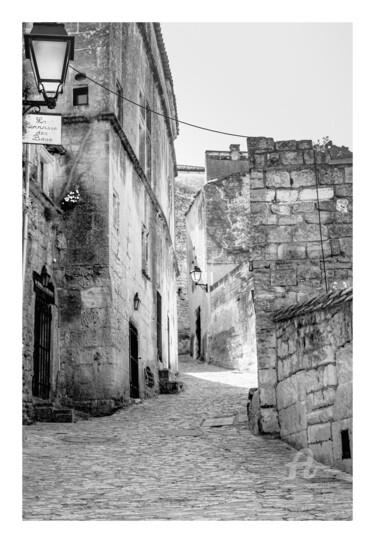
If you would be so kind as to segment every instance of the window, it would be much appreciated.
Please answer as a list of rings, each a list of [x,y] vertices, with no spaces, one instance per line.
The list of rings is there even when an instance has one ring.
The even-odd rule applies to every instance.
[[[88,105],[88,86],[84,86],[86,87],[79,87],[73,88],[73,106],[77,106]]]
[[[147,178],[151,184],[152,178],[152,157],[151,134],[151,112],[144,108],[149,108],[148,102],[145,98],[144,93],[140,90],[139,98],[139,102],[142,107],[140,109],[139,134],[139,161]]]
[[[116,113],[118,120],[121,125],[123,124],[123,91],[122,87],[119,82],[120,81],[116,81],[116,94],[117,92],[116,99]]]
[[[54,160],[53,158],[44,147],[41,146],[39,149],[39,157],[38,180],[41,189],[47,196],[51,197],[52,184],[53,168]]]
[[[342,459],[349,459],[351,458],[350,439],[349,434],[349,430],[347,429],[341,431],[342,452]]]
[[[119,200],[118,196],[116,192],[113,192],[113,226],[117,233],[119,230]]]
[[[157,317],[156,321],[157,329],[157,351],[159,360],[162,361],[162,298],[159,292],[157,292]]]
[[[149,233],[144,225],[142,225],[142,273],[148,278],[149,278],[148,273],[148,249],[149,237]]]

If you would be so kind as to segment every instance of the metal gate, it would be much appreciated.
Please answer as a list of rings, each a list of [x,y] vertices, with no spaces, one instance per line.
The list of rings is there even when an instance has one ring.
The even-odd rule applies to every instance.
[[[130,385],[130,398],[139,398],[139,379],[138,356],[138,332],[136,327],[131,323],[129,323],[129,357],[130,365],[129,363]]]
[[[51,355],[51,332],[52,312],[50,304],[38,296],[36,296],[35,309],[34,338],[34,368],[32,388],[32,392],[34,396],[44,399],[48,399],[50,392]]]

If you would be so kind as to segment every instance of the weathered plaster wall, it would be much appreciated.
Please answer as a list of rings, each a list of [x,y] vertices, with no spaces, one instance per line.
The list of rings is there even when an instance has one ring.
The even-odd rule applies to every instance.
[[[207,265],[206,253],[207,254],[205,230],[206,217],[205,208],[205,194],[203,188],[196,196],[186,215],[187,249],[187,269],[191,269],[194,265],[198,265],[202,271],[201,283],[205,284],[208,283]],[[190,275],[188,281],[189,314],[190,330],[190,355],[196,358],[207,359],[207,340],[209,325],[210,303],[208,294],[200,286],[196,286]],[[197,331],[197,311],[200,311],[201,333],[201,338],[199,343]]]
[[[310,309],[296,306],[287,309],[286,315],[276,316],[277,356],[277,374],[276,395],[281,437],[297,449],[308,448],[313,452],[314,459],[346,471],[352,472],[352,458],[343,458],[341,431],[348,430],[350,438],[350,448],[352,452],[352,294],[352,288],[341,291],[334,291],[330,297],[324,296],[319,300],[310,302]]]
[[[205,184],[203,189],[205,194],[206,212],[207,261],[210,277],[210,284],[213,284],[234,268],[238,263],[248,261],[250,242],[250,179],[248,173],[244,174],[234,174]]]
[[[64,253],[66,246],[65,228],[62,217],[63,213],[42,189],[41,184],[39,154],[39,146],[31,146],[30,190],[29,201],[24,203],[29,217],[25,281],[24,287],[23,320],[23,409],[24,423],[32,420],[34,416],[33,408],[32,381],[34,370],[33,354],[34,350],[34,332],[35,296],[33,278],[33,272],[40,274],[45,265],[51,281],[55,288],[55,302],[51,307],[52,312],[51,349],[51,397],[59,401],[61,393],[58,386],[60,375],[59,331],[59,317],[58,313],[59,299],[56,287],[55,262],[59,262]],[[51,155],[51,159],[55,164],[55,160]]]
[[[324,152],[314,150],[310,140],[276,142],[271,138],[248,138],[249,159],[251,168],[250,179],[251,190],[250,203],[250,234],[251,256],[254,274],[255,305],[257,336],[258,371],[260,394],[261,427],[264,432],[278,433],[279,427],[276,406],[275,384],[277,379],[276,370],[276,342],[272,314],[277,309],[301,301],[314,294],[325,292],[325,286],[320,236],[322,239],[328,288],[333,286],[344,287],[352,283],[352,153],[347,149],[333,146]]]
[[[180,274],[177,280],[177,290],[178,294],[177,299],[178,327],[178,349],[181,354],[190,352],[190,331],[189,318],[188,285],[190,268],[187,270],[186,241],[186,224],[185,213],[187,212],[195,194],[203,185],[205,177],[205,173],[204,168],[184,166],[178,166],[178,176],[175,181],[175,209],[176,231],[176,251]]]
[[[250,178],[248,173],[237,173],[227,177],[207,182],[196,196],[187,214],[188,266],[192,267],[196,255],[198,265],[203,271],[201,282],[211,286],[224,278],[240,264],[248,262],[250,242]],[[214,348],[214,341],[209,340],[211,312],[211,293],[206,294],[200,287],[194,287],[190,278],[189,299],[189,314],[191,341],[195,342],[196,310],[201,307],[201,319],[204,341],[204,360],[209,358],[211,348]],[[196,353],[193,346],[190,353]],[[224,358],[220,354],[219,359]]]
[[[210,287],[211,308],[210,345],[210,361],[216,365],[247,372],[251,372],[254,376],[256,381],[257,366],[256,359],[255,316],[253,301],[253,284],[248,262],[239,265],[219,281]]]

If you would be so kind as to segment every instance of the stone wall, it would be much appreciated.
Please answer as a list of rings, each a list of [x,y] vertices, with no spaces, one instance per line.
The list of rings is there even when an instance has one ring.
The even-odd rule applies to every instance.
[[[203,167],[185,166],[178,166],[178,176],[175,180],[175,207],[176,237],[175,244],[180,274],[177,280],[177,303],[178,325],[178,349],[180,354],[190,353],[190,333],[189,318],[188,295],[188,284],[190,268],[187,270],[186,239],[186,223],[185,214],[188,210],[196,193],[202,188],[205,178],[205,171]]]
[[[352,287],[345,290],[334,291],[328,296],[324,295],[304,304],[298,304],[276,314],[276,337],[277,365],[276,402],[280,428],[280,436],[297,449],[310,448],[316,460],[349,472],[352,470]],[[344,454],[341,434],[348,430],[351,454]]]
[[[51,398],[58,402],[62,396],[59,386],[60,370],[59,333],[59,299],[57,289],[57,278],[54,270],[63,256],[66,249],[66,231],[63,219],[63,212],[42,188],[42,174],[40,166],[40,146],[31,146],[30,163],[30,187],[29,202],[23,202],[28,215],[28,235],[26,257],[25,281],[23,291],[23,404],[24,408],[23,415],[24,422],[30,422],[34,417],[34,408],[35,400],[32,393],[32,382],[34,371],[33,355],[34,351],[34,333],[35,299],[33,276],[34,271],[40,275],[44,265],[55,290],[55,300],[51,307],[52,314],[51,333]],[[59,159],[50,155],[51,176]],[[43,156],[49,153],[43,149]]]
[[[211,321],[209,343],[210,362],[216,365],[232,369],[253,373],[256,380],[257,367],[256,359],[255,316],[253,301],[253,285],[248,263],[239,265],[216,283],[210,287],[211,309]]]
[[[261,427],[263,432],[278,433],[279,427],[276,406],[275,385],[277,381],[276,356],[276,341],[272,315],[276,310],[301,301],[317,293],[322,293],[333,287],[344,287],[352,283],[352,153],[345,147],[331,146],[314,150],[311,140],[275,142],[272,138],[248,138],[248,145],[250,168],[250,254],[254,275],[254,280],[259,387],[260,396]]]

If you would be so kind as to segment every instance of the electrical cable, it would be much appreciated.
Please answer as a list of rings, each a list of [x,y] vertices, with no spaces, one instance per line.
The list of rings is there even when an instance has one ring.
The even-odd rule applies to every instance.
[[[322,257],[324,276],[326,293],[328,293],[328,288],[326,272],[325,260],[324,249],[322,234],[322,227],[320,211],[319,191],[318,186],[318,175],[317,170],[316,155],[315,150],[313,150],[314,156],[314,163],[315,177],[316,183],[317,205],[319,223],[320,239],[320,240],[322,255]]]
[[[132,100],[124,97],[123,95],[116,92],[102,84],[96,81],[77,69],[70,65],[69,66],[70,68],[79,74],[80,74],[93,83],[99,86],[107,91],[136,106],[144,109],[154,114],[176,122],[182,124],[198,129],[216,133],[231,136],[244,138],[248,138],[248,136],[237,134],[225,132],[204,127],[183,121],[179,119],[165,115],[159,112],[155,111]]]

